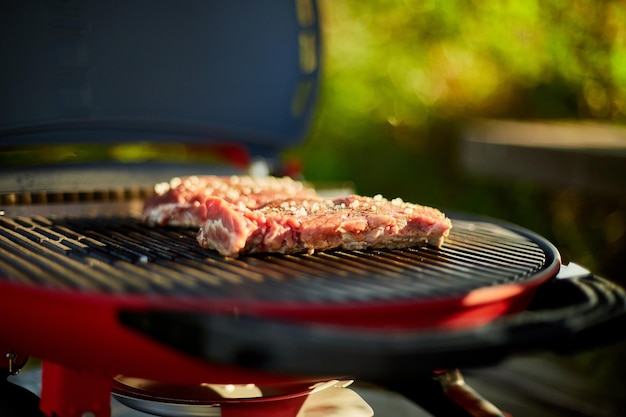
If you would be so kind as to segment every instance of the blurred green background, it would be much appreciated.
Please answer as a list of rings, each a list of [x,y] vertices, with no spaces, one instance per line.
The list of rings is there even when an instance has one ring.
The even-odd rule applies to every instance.
[[[477,213],[520,224],[549,238],[558,246],[566,262],[571,259],[609,278],[622,281],[626,264],[626,189],[609,195],[571,187],[473,175],[459,164],[464,126],[474,118],[533,120],[592,120],[615,124],[623,124],[626,111],[626,3],[619,1],[579,1],[549,0],[499,1],[321,0],[319,4],[323,31],[323,76],[318,107],[311,133],[303,145],[286,153],[285,158],[301,160],[305,179],[318,183],[351,182],[358,193],[396,197],[453,211]]]

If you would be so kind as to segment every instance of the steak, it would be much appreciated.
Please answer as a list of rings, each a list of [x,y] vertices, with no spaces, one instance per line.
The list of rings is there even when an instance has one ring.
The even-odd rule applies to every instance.
[[[228,202],[252,209],[257,208],[271,201],[292,198],[304,198],[317,196],[315,190],[307,186],[302,182],[296,181],[288,177],[279,177],[220,176],[202,176],[176,177],[167,182],[155,184],[155,194],[146,200],[142,213],[142,220],[151,225],[161,225],[184,226],[188,227],[199,226],[206,220],[206,200],[211,197],[218,197]]]
[[[277,199],[252,207],[241,204],[235,204],[219,197],[209,197],[205,199],[206,217],[197,235],[197,240],[202,247],[216,250],[224,256],[269,252],[288,253],[312,252],[322,250],[341,248],[352,250],[371,248],[401,248],[427,244],[440,247],[451,228],[451,221],[437,209],[405,202],[400,199],[387,200],[381,196],[369,197],[352,195],[341,198],[327,199],[318,196]]]

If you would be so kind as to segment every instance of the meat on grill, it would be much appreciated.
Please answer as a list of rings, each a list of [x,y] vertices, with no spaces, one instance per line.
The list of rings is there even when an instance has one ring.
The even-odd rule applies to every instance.
[[[224,256],[236,256],[240,254],[267,252],[292,253],[339,248],[351,249],[408,247],[427,243],[439,247],[451,229],[451,221],[437,209],[404,202],[400,199],[388,200],[381,197],[350,196],[334,199],[323,198],[312,188],[290,178],[235,176],[191,176],[173,179],[169,182],[155,185],[156,193],[146,201],[142,215],[143,221],[149,224],[200,227],[197,238],[201,246],[216,250]]]
[[[316,191],[303,183],[290,178],[237,176],[217,176],[209,175],[203,176],[176,177],[167,182],[156,184],[155,193],[145,201],[141,220],[151,225],[161,225],[184,226],[188,227],[199,226],[206,220],[206,200],[210,197],[218,197],[230,203],[234,203],[252,209],[259,207],[273,200],[291,198],[304,198],[317,196]]]
[[[287,253],[310,252],[338,248],[353,250],[369,248],[399,248],[427,244],[440,247],[451,228],[451,221],[437,209],[404,202],[400,199],[388,200],[380,196],[370,197],[352,195],[335,199],[327,199],[317,196],[274,200],[253,208],[248,207],[244,204],[234,204],[218,197],[206,198],[206,220],[201,226],[196,239],[202,247],[213,249],[225,256],[236,256],[241,254],[270,252]]]

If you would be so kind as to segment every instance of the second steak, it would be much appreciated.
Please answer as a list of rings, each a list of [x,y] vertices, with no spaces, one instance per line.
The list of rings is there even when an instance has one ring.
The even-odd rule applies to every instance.
[[[235,256],[243,254],[272,252],[279,253],[299,253],[341,248],[352,250],[371,248],[401,248],[427,244],[440,247],[451,228],[451,221],[438,209],[404,202],[400,199],[388,200],[380,196],[370,197],[352,195],[335,199],[326,199],[319,197],[276,200],[254,209],[232,204],[220,198],[210,197],[206,200],[206,220],[201,226],[196,239],[202,247],[216,250],[224,256]]]

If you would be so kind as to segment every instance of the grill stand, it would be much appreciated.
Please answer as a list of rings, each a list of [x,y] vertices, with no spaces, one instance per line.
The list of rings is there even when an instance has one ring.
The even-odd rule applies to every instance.
[[[43,360],[41,398],[28,390],[7,380],[8,376],[18,373],[19,369],[2,368],[4,377],[0,383],[0,407],[5,417],[111,417],[110,401],[113,382],[111,376],[85,371],[77,370]],[[456,369],[432,372],[432,375],[419,377],[410,382],[403,379],[382,384],[387,389],[402,395],[435,416],[462,417],[503,417],[508,416],[465,383],[460,371]],[[245,417],[253,413],[257,417],[295,417],[303,404],[305,396],[297,396],[279,401],[259,402],[252,402],[248,404],[244,401],[238,403],[234,406],[222,405],[219,412],[222,417]]]
[[[451,369],[440,371],[435,371],[431,376],[422,376],[411,381],[403,380],[383,384],[385,388],[404,396],[434,416],[461,417],[504,417],[508,416],[487,400],[466,383],[459,369]]]
[[[40,410],[47,416],[70,417],[109,417],[111,413],[110,406],[110,399],[112,383],[111,376],[73,369],[49,362],[44,361],[42,369],[42,388]]]
[[[34,398],[28,398],[28,408],[7,417],[111,417],[111,409],[110,405],[113,379],[108,375],[76,370],[44,360],[42,368],[42,385],[41,400],[31,393]],[[251,415],[258,417],[295,417],[306,399],[306,395],[293,395],[277,401],[241,401],[231,404],[220,404],[220,417],[247,417]],[[21,393],[19,398],[8,399],[7,404],[13,404],[21,407],[27,393]],[[2,392],[13,393],[24,389],[7,381],[6,385],[12,385],[11,390],[5,390],[5,386],[0,386]]]
[[[110,398],[112,382],[111,377],[72,369],[48,362],[43,362],[41,400],[30,391],[4,380],[0,386],[0,402],[10,414],[6,417],[111,417]],[[507,415],[465,383],[461,372],[457,369],[434,372],[430,377],[418,378],[411,383],[406,382],[385,384],[385,388],[401,394],[434,416],[463,417],[506,417]],[[221,417],[239,417],[248,416],[252,412],[256,417],[296,416],[305,397],[297,397],[277,402],[257,402],[247,405],[243,402],[234,407],[221,406]]]
[[[43,362],[41,401],[36,395],[24,388],[4,380],[0,382],[0,405],[5,417],[111,417],[110,398],[112,382],[109,377],[83,371],[79,371],[49,362]],[[434,416],[463,417],[503,417],[508,416],[465,383],[460,371],[456,369],[434,372],[431,376],[418,378],[411,383],[404,381],[385,384],[385,388],[401,394]],[[304,397],[296,397],[276,402],[256,402],[249,404],[243,402],[233,407],[222,406],[220,416],[225,417],[238,417],[249,416],[252,412],[257,417],[296,416],[303,403]]]

